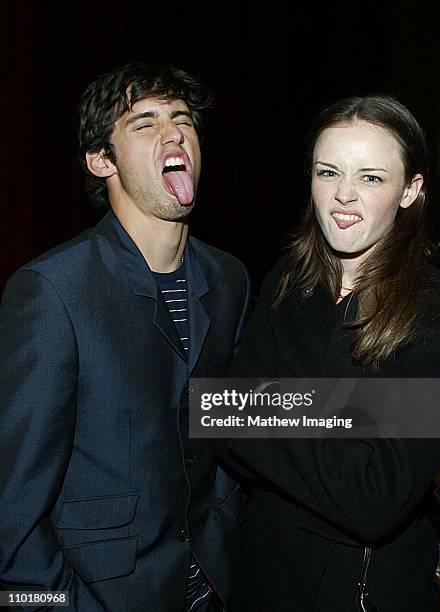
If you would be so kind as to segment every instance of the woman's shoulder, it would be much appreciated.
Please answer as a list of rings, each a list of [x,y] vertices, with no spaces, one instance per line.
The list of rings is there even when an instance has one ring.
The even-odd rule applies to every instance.
[[[440,269],[432,265],[427,265],[424,270],[424,277],[425,285],[423,295],[425,304],[424,305],[424,316],[428,315],[429,319],[436,316],[440,318]]]
[[[424,303],[414,332],[409,341],[401,346],[397,353],[398,369],[402,372],[407,371],[407,376],[417,376],[421,373],[427,377],[433,376],[438,377],[440,364],[440,269],[428,264],[424,270],[425,278],[425,286],[423,294]]]
[[[275,264],[269,271],[264,278],[261,287],[260,300],[269,300],[273,301],[276,297],[281,280],[283,276],[283,271],[284,267],[283,262],[283,258],[280,258]]]
[[[440,285],[440,268],[431,264],[427,264],[424,270],[428,288],[430,291],[434,292],[439,289]]]

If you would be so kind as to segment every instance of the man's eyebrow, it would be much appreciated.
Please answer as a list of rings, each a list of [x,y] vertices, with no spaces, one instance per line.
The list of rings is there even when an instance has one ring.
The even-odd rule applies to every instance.
[[[146,111],[141,113],[137,113],[133,115],[124,121],[124,126],[127,126],[141,119],[150,118],[156,119],[158,115],[157,112],[153,111]]]
[[[173,110],[170,116],[172,120],[173,119],[180,116],[185,116],[189,118],[192,122],[192,115],[189,111],[181,110]]]
[[[144,111],[146,112],[137,113],[131,116],[124,122],[124,126],[127,126],[139,120],[148,118],[152,119],[156,119],[158,117],[158,113],[155,111]],[[183,116],[188,117],[192,122],[192,115],[189,111],[181,110],[175,110],[171,112],[170,117],[171,119],[175,119],[176,117]]]

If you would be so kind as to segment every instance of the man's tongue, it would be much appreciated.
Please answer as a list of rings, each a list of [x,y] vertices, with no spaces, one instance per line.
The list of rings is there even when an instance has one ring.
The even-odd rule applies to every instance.
[[[182,206],[188,206],[194,201],[194,188],[193,181],[190,175],[187,171],[182,170],[180,171],[169,171],[163,174],[163,178],[168,191],[176,197]]]

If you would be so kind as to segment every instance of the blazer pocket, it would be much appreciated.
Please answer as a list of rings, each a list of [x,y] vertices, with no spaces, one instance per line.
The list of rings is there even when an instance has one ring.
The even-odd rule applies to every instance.
[[[69,547],[94,541],[115,539],[133,535],[131,531],[139,495],[133,494],[128,495],[110,496],[104,497],[65,501],[62,505],[61,510],[56,523],[58,538],[62,547]]]
[[[131,494],[120,496],[109,496],[105,497],[66,501],[63,504],[57,522],[57,528],[63,528],[88,529],[100,529],[116,527],[125,525],[129,523],[133,520],[139,495]]]
[[[63,549],[64,556],[67,561],[82,580],[87,583],[96,582],[113,578],[126,576],[132,573],[136,565],[137,536],[115,539],[95,542],[69,547]]]
[[[66,560],[82,580],[87,583],[125,576],[133,572],[136,564],[136,550],[137,536],[132,534],[132,525],[135,515],[139,495],[133,494],[84,499],[68,500],[63,503],[56,523],[58,536]]]

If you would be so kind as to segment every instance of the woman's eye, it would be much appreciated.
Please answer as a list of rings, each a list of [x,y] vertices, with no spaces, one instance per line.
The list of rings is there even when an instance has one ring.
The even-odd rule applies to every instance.
[[[366,175],[361,179],[365,182],[370,183],[381,183],[382,181],[382,180],[379,176],[371,175]]]
[[[328,177],[331,178],[336,176],[336,172],[331,170],[322,170],[318,171],[318,176]]]

